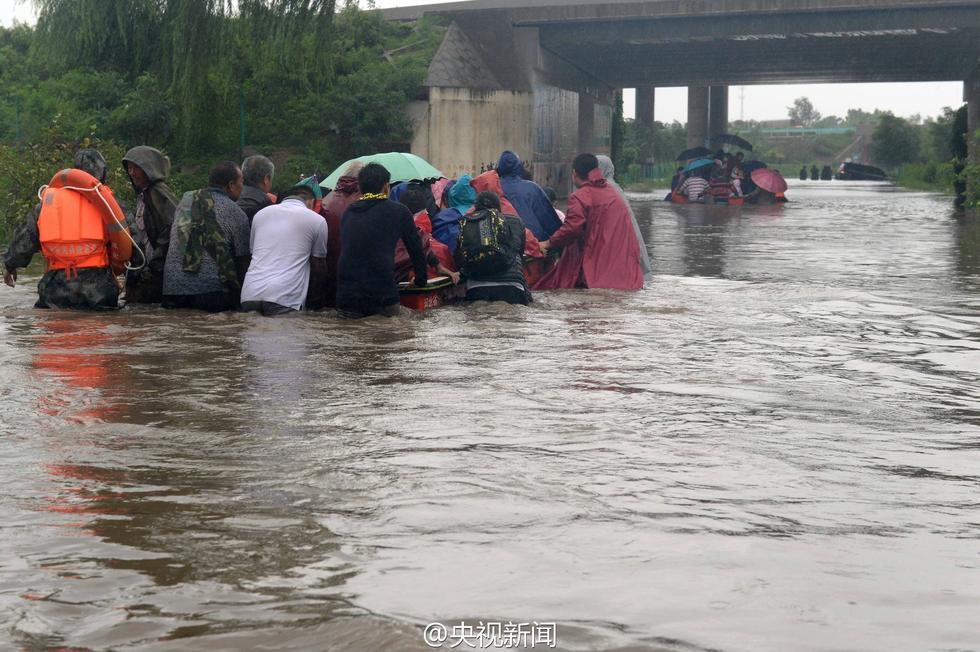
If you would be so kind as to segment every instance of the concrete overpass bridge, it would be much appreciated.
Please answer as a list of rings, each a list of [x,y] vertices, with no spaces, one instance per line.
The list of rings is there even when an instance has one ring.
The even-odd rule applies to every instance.
[[[703,144],[712,135],[727,131],[728,85],[793,83],[963,81],[964,99],[970,106],[970,135],[980,124],[980,0],[565,0],[475,0],[464,2],[387,10],[383,14],[390,20],[413,20],[425,15],[441,15],[451,24],[427,74],[428,99],[411,107],[416,127],[413,148],[455,174],[494,160],[501,149],[512,148],[534,162],[536,179],[565,188],[568,161],[578,150],[609,151],[613,96],[621,88],[637,88],[636,118],[652,126],[656,86],[687,86],[689,145]],[[461,128],[472,134],[471,143],[457,140]],[[970,151],[977,156],[975,137]]]

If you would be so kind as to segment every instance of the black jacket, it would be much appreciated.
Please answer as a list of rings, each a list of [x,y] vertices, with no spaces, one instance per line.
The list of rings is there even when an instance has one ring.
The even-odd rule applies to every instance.
[[[416,286],[425,286],[427,278],[426,259],[413,217],[407,206],[387,200],[361,200],[353,203],[341,217],[341,250],[338,266],[337,308],[342,310],[369,311],[398,303],[399,295],[394,276],[395,249],[399,238],[403,241],[414,266]]]
[[[479,276],[468,272],[466,268],[462,249],[460,245],[462,235],[459,236],[454,256],[458,267],[467,280],[491,283],[520,283],[526,287],[526,281],[523,271],[523,256],[526,238],[524,222],[517,216],[504,214],[504,227],[506,231],[506,236],[502,245],[511,262],[507,270],[496,274]]]
[[[251,223],[254,216],[258,211],[272,204],[265,192],[258,188],[253,186],[245,185],[237,202],[238,206],[243,210]]]

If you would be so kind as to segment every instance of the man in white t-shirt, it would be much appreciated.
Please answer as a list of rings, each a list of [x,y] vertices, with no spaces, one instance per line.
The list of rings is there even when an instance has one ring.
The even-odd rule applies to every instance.
[[[241,291],[241,306],[243,311],[256,311],[268,317],[303,310],[310,286],[318,287],[324,282],[327,272],[326,264],[328,232],[325,220],[312,209],[320,189],[315,183],[296,185],[284,193],[282,203],[261,209],[254,217],[251,229],[251,241],[252,259]]]

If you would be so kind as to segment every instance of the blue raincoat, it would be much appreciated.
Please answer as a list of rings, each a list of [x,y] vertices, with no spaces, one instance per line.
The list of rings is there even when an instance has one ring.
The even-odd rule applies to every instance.
[[[500,178],[502,188],[506,197],[518,212],[520,217],[530,231],[540,240],[546,240],[561,227],[562,223],[543,190],[534,182],[523,179],[522,175],[523,167],[519,158],[514,152],[507,150],[501,154],[496,170]]]

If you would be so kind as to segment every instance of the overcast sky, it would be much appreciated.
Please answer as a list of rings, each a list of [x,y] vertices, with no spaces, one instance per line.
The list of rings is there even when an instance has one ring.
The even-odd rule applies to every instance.
[[[729,95],[730,102],[729,119],[777,120],[787,117],[787,108],[797,97],[807,96],[822,115],[846,115],[847,109],[856,108],[871,111],[876,109],[889,110],[900,116],[919,114],[924,117],[938,115],[945,106],[957,107],[962,104],[962,82],[890,84],[840,84],[731,87]],[[661,122],[686,121],[686,88],[665,88],[657,90],[655,101],[655,118]],[[31,2],[23,0],[0,0],[0,22],[9,26],[15,20],[33,23],[35,14]],[[390,7],[423,4],[434,4],[434,0],[375,0],[376,7]],[[627,117],[633,117],[634,94],[630,89],[624,95],[624,111]]]

